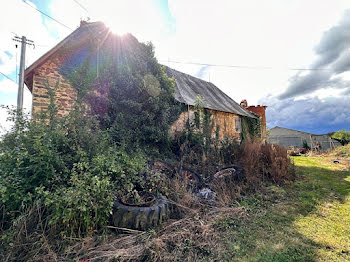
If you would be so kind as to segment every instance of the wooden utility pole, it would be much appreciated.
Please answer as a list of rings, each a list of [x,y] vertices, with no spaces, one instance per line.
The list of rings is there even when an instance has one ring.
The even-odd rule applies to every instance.
[[[14,41],[22,43],[21,44],[21,55],[20,62],[19,81],[18,89],[17,102],[17,110],[19,110],[19,111],[23,109],[23,101],[24,83],[24,79],[25,61],[26,45],[33,45],[34,47],[34,43],[32,40],[28,40],[25,36],[20,37],[16,36],[13,39]]]

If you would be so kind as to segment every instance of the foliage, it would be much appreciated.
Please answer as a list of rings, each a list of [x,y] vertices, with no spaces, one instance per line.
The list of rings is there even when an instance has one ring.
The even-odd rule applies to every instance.
[[[306,140],[303,140],[303,144],[302,147],[308,150],[310,150],[311,149]]]
[[[350,131],[342,130],[335,132],[332,136],[332,138],[339,140],[339,141],[343,146],[349,143],[350,141]]]
[[[4,136],[0,144],[0,193],[1,205],[5,207],[0,211],[9,223],[20,215],[22,211],[39,199],[48,207],[47,215],[50,222],[57,225],[64,225],[71,234],[83,233],[102,226],[107,222],[111,210],[111,204],[116,195],[128,193],[133,189],[140,179],[138,175],[144,169],[145,159],[142,153],[126,154],[124,148],[116,145],[110,138],[107,132],[99,129],[96,120],[85,115],[81,108],[77,107],[70,115],[64,118],[47,123],[46,119],[31,121],[21,116],[15,116],[16,123],[12,131]]]
[[[63,68],[61,72],[73,72],[69,74],[65,73],[74,87],[78,92],[79,97],[88,104],[92,115],[98,116],[101,129],[108,129],[113,141],[120,145],[124,145],[127,151],[131,152],[137,148],[155,155],[169,150],[170,140],[168,133],[170,126],[180,115],[182,107],[174,98],[174,80],[167,77],[165,70],[156,60],[152,44],[139,43],[136,38],[129,34],[124,36],[109,35],[99,49],[99,62],[96,66],[94,57],[96,49],[91,46],[85,61],[73,70],[69,67]],[[96,68],[100,72],[96,75]]]
[[[256,119],[247,117],[241,116],[241,129],[242,127],[241,133],[241,137],[242,141],[252,140],[261,138],[261,119],[259,118]]]
[[[105,40],[105,44],[120,44],[118,52],[108,53],[111,48],[102,48],[100,66],[97,73],[93,63],[96,49],[92,48],[87,54],[85,61],[79,64],[64,65],[61,71],[77,90],[78,98],[73,110],[65,117],[57,119],[57,110],[54,98],[59,82],[52,88],[47,80],[47,88],[50,99],[48,111],[36,116],[36,121],[30,121],[27,116],[13,112],[12,119],[15,123],[14,128],[0,141],[0,216],[5,218],[7,228],[26,209],[39,199],[45,206],[45,217],[52,226],[62,228],[69,234],[83,234],[106,224],[111,211],[113,199],[118,195],[132,194],[135,190],[151,190],[158,185],[152,180],[146,182],[140,174],[144,173],[146,162],[145,151],[150,156],[169,151],[170,141],[168,131],[171,123],[177,119],[183,107],[174,100],[174,81],[166,76],[164,69],[155,59],[152,44],[140,44],[133,36],[127,35],[122,40],[114,36]],[[67,54],[73,55],[72,50],[67,50]]]
[[[90,169],[88,162],[81,162],[74,165],[69,181],[67,181],[67,186],[59,187],[52,192],[48,191],[42,191],[45,201],[45,203],[50,209],[49,223],[64,227],[63,234],[67,232],[70,235],[81,235],[81,233],[88,232],[99,228],[99,226],[104,225],[108,222],[108,218],[112,211],[113,201],[115,197],[112,193],[114,188],[110,177],[94,175],[89,171]]]
[[[346,144],[348,145],[340,146],[338,147],[334,149],[334,150],[331,154],[336,156],[343,157],[350,157],[350,144]]]

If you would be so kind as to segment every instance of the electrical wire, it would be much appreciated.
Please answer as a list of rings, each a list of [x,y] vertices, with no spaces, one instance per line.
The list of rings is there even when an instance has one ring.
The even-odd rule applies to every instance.
[[[256,66],[251,66],[235,65],[215,64],[204,63],[192,62],[187,62],[168,60],[159,60],[159,62],[166,63],[186,64],[196,65],[201,66],[222,67],[231,68],[245,69],[262,70],[268,70],[275,69],[274,67]],[[324,68],[284,68],[288,70],[299,71],[319,71],[330,70],[332,69]]]
[[[42,11],[31,5],[24,0],[21,1],[23,2],[35,10],[39,12],[49,18],[61,25],[66,28],[72,31],[74,31],[73,29],[67,26],[61,22],[54,18],[49,15],[48,15]]]
[[[84,10],[88,13],[90,12],[86,9],[88,8],[86,8],[80,3],[76,0],[72,0],[77,4]]]
[[[5,74],[1,72],[0,71],[1,76],[2,74],[3,76],[17,84],[17,82],[12,79]]]

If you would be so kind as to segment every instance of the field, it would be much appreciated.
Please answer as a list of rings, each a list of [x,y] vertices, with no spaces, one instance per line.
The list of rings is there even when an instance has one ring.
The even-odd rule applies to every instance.
[[[295,157],[294,161],[299,175],[298,181],[292,185],[284,187],[271,187],[267,189],[269,192],[248,197],[237,203],[237,206],[243,207],[248,213],[245,219],[228,218],[221,220],[216,224],[225,244],[222,260],[233,261],[350,261],[350,173],[342,164],[333,164],[330,158],[312,157]]]

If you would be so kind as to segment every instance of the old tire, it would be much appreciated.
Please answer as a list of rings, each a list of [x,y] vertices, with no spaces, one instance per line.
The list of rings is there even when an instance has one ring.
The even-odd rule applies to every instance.
[[[158,196],[154,204],[148,207],[130,206],[124,204],[119,201],[114,202],[113,211],[112,221],[115,226],[121,228],[126,228],[140,230],[146,230],[150,228],[154,227],[160,224],[164,221],[169,217],[169,205],[167,199],[163,196]]]
[[[242,181],[244,178],[244,171],[242,167],[235,165],[231,165],[233,166],[228,166],[221,169],[215,174],[214,175],[214,179],[221,179],[225,178],[232,179],[236,181]]]
[[[180,179],[182,179],[186,181],[196,185],[200,185],[202,182],[202,180],[200,176],[191,170],[186,168],[179,168],[179,170],[178,172],[180,176]]]

